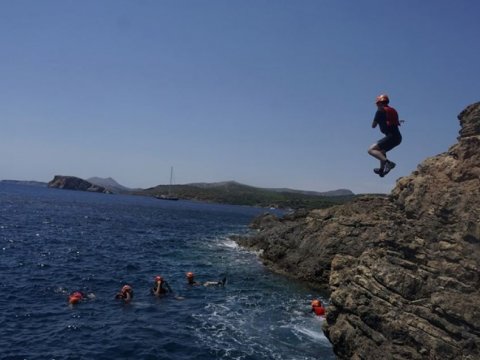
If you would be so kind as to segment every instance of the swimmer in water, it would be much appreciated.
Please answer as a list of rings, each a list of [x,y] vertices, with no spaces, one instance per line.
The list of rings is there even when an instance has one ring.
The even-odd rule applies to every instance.
[[[322,304],[320,300],[316,299],[315,299],[311,301],[312,311],[313,312],[318,316],[324,316],[325,314],[325,309]]]
[[[68,301],[70,305],[74,305],[77,304],[85,298],[85,296],[83,292],[79,291],[75,291],[69,295]]]
[[[195,281],[194,278],[194,273],[192,272],[187,272],[186,275],[188,284],[193,286],[200,285],[207,286],[205,287],[212,286],[225,286],[226,282],[226,277],[225,277],[220,281],[208,281],[202,284]]]
[[[159,297],[168,293],[172,293],[173,292],[170,287],[168,283],[160,276],[156,276],[154,281],[154,285],[152,289],[152,293],[156,296]]]
[[[126,302],[130,302],[133,298],[133,290],[131,286],[129,285],[124,285],[120,291],[120,292],[116,294],[115,298],[118,299],[124,300]]]
[[[194,278],[194,273],[192,272],[187,272],[186,275],[188,285],[196,286],[201,284],[195,281]]]

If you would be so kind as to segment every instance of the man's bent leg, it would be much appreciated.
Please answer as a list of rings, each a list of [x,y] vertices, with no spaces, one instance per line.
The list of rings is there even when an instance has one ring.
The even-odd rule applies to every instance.
[[[387,161],[386,154],[382,149],[380,149],[377,143],[375,143],[369,148],[368,153],[372,156],[379,160],[381,165],[381,167],[382,169]]]

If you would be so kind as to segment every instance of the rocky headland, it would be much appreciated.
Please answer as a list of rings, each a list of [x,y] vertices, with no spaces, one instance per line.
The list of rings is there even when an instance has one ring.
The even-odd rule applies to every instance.
[[[55,175],[53,179],[48,183],[48,187],[54,188],[74,190],[94,192],[105,193],[109,193],[111,192],[101,186],[95,185],[90,182],[74,176],[69,176]]]
[[[480,359],[480,102],[468,107],[458,116],[461,128],[457,143],[446,152],[427,159],[409,176],[400,178],[388,197],[363,197],[346,204],[323,209],[295,213],[280,219],[268,214],[260,218],[251,225],[259,231],[253,236],[237,240],[241,245],[261,250],[261,256],[266,265],[277,271],[327,289],[330,295],[324,331],[339,359]]]

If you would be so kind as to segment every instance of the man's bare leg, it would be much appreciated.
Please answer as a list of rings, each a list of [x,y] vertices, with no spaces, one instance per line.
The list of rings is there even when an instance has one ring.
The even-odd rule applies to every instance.
[[[387,161],[386,153],[378,147],[379,146],[375,143],[369,148],[368,153],[372,156],[380,161],[380,169],[384,169],[384,167]]]

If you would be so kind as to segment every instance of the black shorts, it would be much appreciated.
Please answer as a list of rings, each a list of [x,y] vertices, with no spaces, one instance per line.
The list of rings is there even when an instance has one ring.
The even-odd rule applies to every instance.
[[[400,133],[395,134],[389,133],[391,134],[388,134],[383,138],[378,141],[377,144],[380,149],[386,152],[389,151],[400,144],[402,140],[402,137]]]

